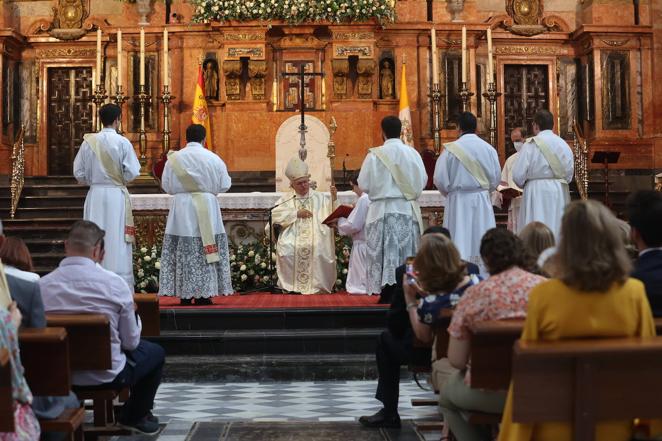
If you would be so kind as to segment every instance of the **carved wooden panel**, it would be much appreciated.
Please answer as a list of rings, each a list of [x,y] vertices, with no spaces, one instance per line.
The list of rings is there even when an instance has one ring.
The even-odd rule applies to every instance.
[[[300,106],[299,101],[299,95],[301,86],[299,77],[293,76],[287,76],[283,78],[284,98],[284,110],[298,110]],[[319,81],[318,77],[312,76],[304,76],[304,100],[306,109],[316,109],[316,98],[315,93],[316,87],[315,82]],[[286,61],[284,64],[284,69],[286,73],[298,73],[302,64],[305,72],[314,72],[314,61],[297,61]]]
[[[630,74],[629,51],[601,51],[601,58],[602,82],[602,111],[603,129],[608,130],[631,129],[630,91]]]
[[[89,133],[92,129],[93,108],[91,99],[92,89],[92,69],[84,67],[74,68],[48,68],[48,127],[47,131],[48,153],[48,175],[72,175],[73,160],[85,133]]]
[[[549,82],[547,65],[504,65],[505,128],[506,150],[506,156],[510,156],[515,150],[510,138],[510,132],[517,127],[524,127],[528,135],[532,135],[533,116],[538,109],[549,109]]]
[[[444,106],[443,112],[445,128],[456,128],[461,108],[460,89],[461,91],[461,54],[458,52],[446,52],[443,61],[443,67],[444,73],[443,77],[445,81],[444,85],[445,101],[442,105]]]

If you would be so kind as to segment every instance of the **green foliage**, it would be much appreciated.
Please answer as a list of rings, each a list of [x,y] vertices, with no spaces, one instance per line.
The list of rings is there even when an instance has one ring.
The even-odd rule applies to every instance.
[[[196,7],[193,22],[225,21],[231,20],[242,21],[260,21],[281,20],[292,23],[327,21],[333,23],[363,22],[375,19],[383,24],[395,21],[395,0],[318,0],[314,1],[306,0],[191,0]]]

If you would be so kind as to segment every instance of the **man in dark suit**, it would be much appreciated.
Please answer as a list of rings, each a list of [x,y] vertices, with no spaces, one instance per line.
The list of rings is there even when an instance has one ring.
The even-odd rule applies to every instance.
[[[399,394],[400,366],[408,364],[412,360],[413,348],[413,333],[406,304],[402,283],[406,268],[404,264],[396,269],[396,285],[386,286],[381,294],[380,303],[391,303],[390,307],[387,313],[387,329],[380,334],[377,344],[376,355],[379,377],[376,398],[384,404],[384,408],[372,416],[362,416],[358,422],[367,427],[400,427],[400,420],[397,410]],[[426,228],[423,234],[441,233],[450,239],[450,234],[447,229],[439,226]],[[466,262],[468,274],[479,274],[479,267],[472,263]]]
[[[46,327],[46,322],[44,308],[40,290],[38,283],[26,281],[10,275],[6,275],[7,280],[11,297],[16,303],[23,317],[21,327],[30,328],[42,328]]]
[[[639,256],[635,263],[635,267],[631,276],[640,280],[644,283],[652,312],[655,317],[662,317],[662,193],[654,191],[639,191],[630,195],[627,202],[628,217],[631,228],[631,237],[639,252]]]

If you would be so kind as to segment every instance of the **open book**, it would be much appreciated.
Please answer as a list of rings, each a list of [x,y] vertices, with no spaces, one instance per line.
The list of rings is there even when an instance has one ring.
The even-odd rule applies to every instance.
[[[4,269],[4,266],[0,260],[0,307],[7,309],[12,302],[10,294],[9,288]]]
[[[327,225],[334,220],[342,217],[347,218],[352,211],[353,207],[349,205],[340,205],[321,223]]]

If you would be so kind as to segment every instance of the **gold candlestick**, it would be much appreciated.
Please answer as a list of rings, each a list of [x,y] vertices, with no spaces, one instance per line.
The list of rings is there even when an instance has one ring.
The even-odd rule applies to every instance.
[[[163,153],[167,153],[170,149],[170,136],[171,132],[170,127],[170,103],[175,97],[170,94],[169,87],[168,85],[163,85],[163,93],[161,97],[162,102],[164,107],[164,118],[162,135],[162,149]]]
[[[460,95],[462,102],[462,111],[465,112],[470,112],[471,107],[470,106],[470,97],[474,95],[474,93],[469,91],[467,82],[462,82],[462,86],[460,91]]]
[[[437,156],[441,153],[441,104],[443,95],[442,95],[439,83],[434,83],[432,89],[430,96],[432,100],[433,123],[433,127],[434,151]]]
[[[139,150],[140,152],[139,161],[141,165],[141,176],[150,176],[146,169],[147,161],[146,155],[147,145],[145,126],[145,111],[146,105],[151,104],[151,97],[147,93],[145,84],[141,84],[139,87],[139,93],[135,98],[139,103],[140,128],[139,133]]]
[[[96,132],[102,129],[99,114],[100,107],[105,103],[105,101],[108,97],[105,89],[102,84],[97,84],[92,95],[92,100],[95,105],[96,110],[94,115],[93,122],[93,130]]]
[[[120,107],[121,113],[123,115],[123,108],[124,102],[128,99],[123,93],[123,88],[120,84],[116,88],[116,93],[111,98],[118,107]],[[122,117],[120,117],[119,126],[118,124],[117,133],[121,135],[124,133],[122,127]]]
[[[497,142],[497,98],[502,94],[496,90],[496,84],[497,83],[493,82],[488,83],[488,88],[487,92],[483,93],[482,96],[488,99],[490,107],[489,141],[494,148],[498,150]]]

